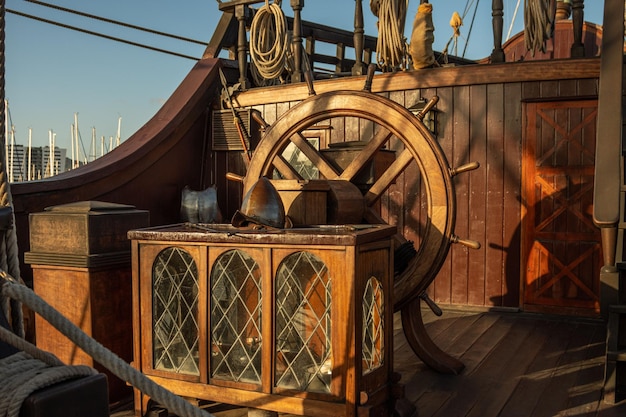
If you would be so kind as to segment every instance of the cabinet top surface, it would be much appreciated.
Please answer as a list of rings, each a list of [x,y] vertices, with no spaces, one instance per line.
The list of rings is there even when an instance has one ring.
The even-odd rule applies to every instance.
[[[388,238],[396,233],[396,227],[388,225],[330,225],[303,227],[288,229],[262,229],[238,228],[228,224],[202,224],[183,223],[132,230],[128,232],[128,238],[132,240],[149,240],[187,242],[227,243],[244,243],[249,244],[260,243],[342,245],[354,245]]]

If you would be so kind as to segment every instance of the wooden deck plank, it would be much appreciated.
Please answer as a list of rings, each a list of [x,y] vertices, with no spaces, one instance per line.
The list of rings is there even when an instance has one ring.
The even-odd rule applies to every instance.
[[[423,417],[435,415],[450,404],[456,403],[461,391],[469,391],[474,388],[466,384],[468,377],[501,340],[507,334],[513,323],[502,320],[497,315],[490,318],[495,319],[490,326],[481,326],[486,332],[479,332],[473,331],[470,325],[457,342],[458,346],[467,346],[471,348],[459,356],[466,367],[462,374],[457,376],[440,374],[429,369],[425,369],[409,378],[400,380],[405,384],[405,394],[408,400],[414,403],[419,411],[419,416]],[[477,314],[481,316],[491,316],[488,314]],[[440,347],[445,345],[439,340]],[[400,369],[400,363],[396,368]],[[491,320],[482,320],[488,322]]]
[[[568,408],[568,403],[575,400],[576,382],[580,368],[587,358],[588,354],[588,347],[593,343],[593,328],[583,324],[574,327],[568,345],[564,346],[564,350],[550,378],[550,382],[540,397],[535,411],[533,416],[554,416],[559,414],[563,415]],[[599,394],[596,401],[600,401]]]
[[[525,325],[529,331],[522,340],[512,341],[511,345],[517,348],[514,352],[500,351],[499,355],[490,358],[492,363],[488,368],[487,378],[493,378],[493,381],[488,380],[481,392],[480,398],[475,398],[475,404],[467,415],[474,417],[498,416],[512,394],[516,389],[520,380],[526,373],[529,366],[541,351],[543,346],[549,338],[555,326],[551,322],[529,320]],[[529,409],[520,404],[519,411],[526,409],[525,415],[529,415]]]
[[[593,333],[592,338],[586,350],[585,358],[579,365],[575,385],[571,391],[570,398],[564,415],[569,416],[590,416],[595,414],[598,410],[599,404],[602,400],[602,393],[604,374],[606,329],[595,328]]]
[[[497,400],[501,402],[500,397],[508,397],[510,391],[500,392],[503,382],[522,373],[527,365],[528,360],[522,360],[524,349],[533,349],[532,332],[536,327],[536,323],[529,321],[520,321],[514,326],[510,317],[503,317],[502,321],[511,324],[506,331],[477,367],[468,370],[468,374],[459,379],[459,383],[472,381],[472,383],[465,383],[463,387],[457,386],[457,394],[453,401],[449,401],[435,416],[469,415],[479,415],[483,417],[498,414],[484,414],[489,404]],[[477,409],[476,414],[472,412]]]
[[[521,377],[515,391],[503,407],[502,411],[503,415],[514,417],[526,417],[529,415],[528,410],[533,411],[539,398],[546,389],[554,369],[557,364],[564,346],[567,342],[571,333],[571,326],[566,326],[558,325],[558,322],[554,321],[555,326],[547,330],[551,333],[542,347],[541,354],[538,354],[528,368],[526,374]]]
[[[422,314],[427,330],[438,346],[448,353],[460,358],[466,365],[465,371],[459,375],[444,375],[433,371],[417,358],[404,339],[398,313],[394,317],[394,369],[402,374],[401,382],[405,387],[405,399],[416,405],[416,411],[412,417],[451,416],[510,417],[565,416],[614,417],[626,415],[626,401],[616,405],[603,403],[601,399],[603,379],[606,326],[600,321],[554,317],[535,314],[445,310],[442,318],[425,309]],[[215,417],[241,417],[248,414],[245,408],[224,410],[215,407],[211,411]],[[133,417],[132,410],[114,412],[111,417]],[[279,417],[292,417],[281,413]]]

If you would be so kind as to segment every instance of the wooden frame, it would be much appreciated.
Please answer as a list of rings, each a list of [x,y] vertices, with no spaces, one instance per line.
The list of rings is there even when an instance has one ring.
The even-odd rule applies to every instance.
[[[199,233],[197,229],[182,224],[129,232],[133,250],[133,279],[135,315],[135,367],[163,386],[180,395],[205,400],[211,400],[300,415],[373,416],[390,416],[393,411],[393,317],[392,289],[393,257],[391,237],[396,229],[392,225],[368,226],[350,231],[344,227],[284,233],[241,232],[229,225],[218,226],[230,228],[228,234],[216,232]],[[332,375],[328,393],[298,389],[278,388],[275,379],[276,307],[280,300],[276,299],[276,274],[285,260],[302,252],[314,256],[326,266],[330,283],[330,340]],[[211,378],[211,350],[211,272],[219,257],[232,250],[241,250],[253,258],[260,268],[262,293],[261,310],[261,380],[258,384]],[[198,275],[199,376],[154,369],[152,363],[153,287],[152,283],[153,263],[164,249],[174,247],[187,251],[196,262]],[[361,365],[363,321],[362,304],[366,282],[373,276],[380,282],[384,299],[380,304],[385,307],[383,322],[384,340],[380,340],[383,361],[379,367],[364,376]],[[148,399],[136,391],[136,413],[146,412]]]

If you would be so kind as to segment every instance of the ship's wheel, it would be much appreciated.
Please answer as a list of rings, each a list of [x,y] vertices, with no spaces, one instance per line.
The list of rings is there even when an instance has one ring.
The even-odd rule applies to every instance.
[[[470,164],[455,170],[450,168],[446,156],[433,135],[423,123],[421,119],[405,107],[389,99],[365,90],[361,91],[335,91],[311,96],[286,112],[267,128],[250,161],[243,183],[244,194],[263,176],[271,178],[277,171],[282,178],[297,179],[303,178],[282,154],[286,148],[295,145],[319,171],[320,176],[329,180],[353,181],[366,164],[385,148],[390,149],[390,141],[394,141],[395,159],[364,193],[365,220],[370,223],[385,223],[377,208],[380,199],[402,173],[413,163],[417,164],[425,202],[427,216],[420,228],[420,238],[416,254],[394,281],[394,310],[401,311],[405,335],[416,354],[426,363],[441,372],[458,373],[464,368],[462,363],[439,350],[426,333],[421,317],[420,300],[426,299],[425,290],[434,279],[446,257],[451,243],[460,241],[470,246],[478,245],[458,239],[454,234],[456,208],[453,176],[458,172],[474,168],[478,164]],[[364,138],[366,143],[353,160],[342,170],[325,158],[323,153],[306,140],[304,132],[317,125],[326,125],[339,118],[349,118],[356,123],[373,125],[371,138]],[[401,230],[396,236],[397,246],[407,242]],[[434,105],[435,99],[428,104]]]

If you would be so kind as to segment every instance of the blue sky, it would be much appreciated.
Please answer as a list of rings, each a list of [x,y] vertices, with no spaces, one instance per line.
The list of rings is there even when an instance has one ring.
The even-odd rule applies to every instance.
[[[26,145],[30,128],[34,147],[48,145],[49,130],[56,133],[56,146],[70,148],[70,128],[74,120],[74,113],[78,113],[79,127],[84,148],[90,155],[92,131],[95,127],[98,150],[103,136],[108,147],[109,138],[117,135],[118,118],[122,118],[121,137],[124,141],[150,119],[192,68],[194,61],[97,37],[7,13],[6,18],[6,92],[16,143]],[[216,0],[185,0],[176,2],[169,0],[47,0],[48,3],[123,22],[206,42],[210,40],[220,15]],[[202,56],[204,46],[161,37],[62,12],[23,0],[6,0],[6,8],[70,25],[195,57]],[[304,19],[351,30],[354,18],[354,0],[306,0],[302,14]],[[491,0],[468,0],[472,8],[479,3],[465,58],[478,59],[489,55],[493,47],[491,32]],[[448,23],[454,10],[463,15],[467,2],[459,0],[431,0],[435,28],[435,50],[441,50],[451,37],[452,31]],[[601,19],[603,1],[586,1],[585,20],[598,23]],[[376,36],[376,18],[369,10],[369,1],[363,0],[367,34]],[[518,0],[505,0],[505,39]],[[458,49],[460,56],[468,35],[472,15],[467,15],[461,33]],[[407,37],[420,0],[410,0],[406,25]],[[511,34],[523,30],[523,0],[522,0]],[[290,1],[283,0],[283,11],[291,15]]]

